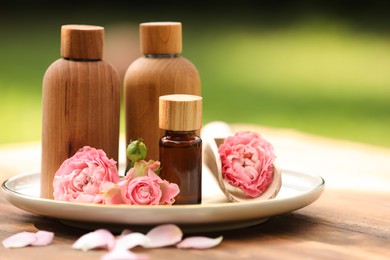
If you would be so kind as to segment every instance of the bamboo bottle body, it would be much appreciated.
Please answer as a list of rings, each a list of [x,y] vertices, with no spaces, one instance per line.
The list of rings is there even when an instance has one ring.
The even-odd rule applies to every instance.
[[[119,131],[120,96],[120,83],[118,74],[111,65],[102,60],[96,61],[74,61],[63,59],[59,59],[48,68],[43,78],[42,125],[42,152],[41,175],[41,197],[48,198],[53,198],[53,189],[52,184],[55,173],[64,160],[72,156],[79,149],[86,145],[104,150],[109,158],[118,159]]]
[[[148,159],[158,160],[159,156],[159,141],[165,132],[159,129],[159,97],[163,95],[172,94],[185,94],[200,95],[201,90],[199,73],[194,65],[189,61],[183,57],[161,58],[153,58],[141,57],[131,64],[126,73],[124,83],[124,95],[126,126],[126,140],[127,144],[132,140],[143,138],[145,143],[148,148]]]

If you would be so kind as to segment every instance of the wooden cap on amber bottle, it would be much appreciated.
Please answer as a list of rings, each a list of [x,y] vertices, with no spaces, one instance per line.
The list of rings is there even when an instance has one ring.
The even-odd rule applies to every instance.
[[[81,60],[99,60],[103,58],[104,32],[104,28],[100,26],[84,25],[63,25],[61,28],[61,57],[65,58]]]
[[[159,127],[164,130],[181,131],[191,131],[200,129],[202,125],[202,97],[193,95],[174,94],[170,95],[160,96],[159,101]]]
[[[142,54],[178,54],[182,52],[182,26],[180,22],[152,22],[148,23],[140,23],[140,45]]]

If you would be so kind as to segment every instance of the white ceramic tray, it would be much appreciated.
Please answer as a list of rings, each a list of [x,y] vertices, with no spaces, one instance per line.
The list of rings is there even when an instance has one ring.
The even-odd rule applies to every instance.
[[[323,178],[319,176],[302,172],[282,169],[282,187],[276,198],[268,200],[232,203],[227,201],[206,167],[202,185],[203,192],[202,205],[149,206],[117,205],[101,205],[81,203],[65,202],[39,198],[40,182],[40,172],[30,172],[15,176],[3,182],[2,189],[6,199],[15,206],[21,209],[40,215],[55,218],[69,225],[89,229],[101,227],[119,230],[123,228],[142,227],[168,223],[173,223],[179,225],[187,232],[201,232],[227,230],[246,227],[264,222],[270,217],[299,209],[312,203],[318,199],[323,191],[325,183]]]

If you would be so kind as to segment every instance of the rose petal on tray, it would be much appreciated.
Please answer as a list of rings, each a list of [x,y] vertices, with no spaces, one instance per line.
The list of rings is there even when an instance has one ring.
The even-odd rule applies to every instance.
[[[181,241],[183,234],[180,228],[177,226],[173,224],[163,224],[165,225],[160,225],[150,230],[146,235],[150,240],[144,247],[147,248],[153,248],[169,246],[174,245],[179,242]]]
[[[98,248],[104,248],[111,249],[114,247],[115,243],[115,238],[112,234],[112,233],[105,229],[98,229],[98,230],[88,233],[80,237],[78,240],[73,243],[72,248],[87,251],[91,249]]]
[[[45,231],[40,230],[35,233],[36,240],[30,244],[33,246],[45,246],[49,245],[52,241],[54,237],[54,233],[53,232]]]
[[[195,237],[190,237],[186,238],[176,245],[177,248],[183,248],[181,249],[187,248],[202,249],[206,249],[214,247],[218,245],[222,242],[223,237],[221,236],[213,239],[213,238],[204,237],[198,236],[193,236]]]
[[[25,247],[31,244],[35,241],[36,241],[36,234],[32,232],[21,232],[10,236],[2,241],[3,246],[6,248],[18,248]]]

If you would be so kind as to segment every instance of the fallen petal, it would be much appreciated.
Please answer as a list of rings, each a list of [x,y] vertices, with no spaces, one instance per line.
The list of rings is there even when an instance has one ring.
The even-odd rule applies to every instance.
[[[82,236],[76,241],[74,243],[71,248],[87,251],[91,249],[98,248],[104,248],[111,249],[114,247],[115,243],[115,238],[108,230],[102,229],[100,229],[93,232],[88,233]]]
[[[220,244],[223,238],[222,236],[218,237],[214,239],[206,237],[194,236],[196,237],[190,237],[186,238],[176,245],[177,248],[187,248],[204,249],[211,248],[216,246]]]
[[[15,234],[3,240],[2,243],[5,248],[16,248],[25,247],[33,243],[36,239],[36,234],[31,232],[21,232],[16,234]]]
[[[127,235],[133,232],[131,231],[133,230],[128,229],[124,229],[121,233],[119,237]]]
[[[135,247],[139,245],[142,246],[144,246],[150,243],[150,238],[146,237],[144,234],[136,232],[125,235],[123,235],[116,239],[115,249],[118,248],[125,249],[127,250]]]
[[[163,225],[160,225],[156,227],[149,231],[146,235],[150,240],[144,247],[147,248],[154,248],[174,245],[179,242],[181,241],[183,234],[181,230],[178,226],[171,224],[167,224]]]
[[[36,239],[35,241],[30,244],[33,246],[45,246],[49,245],[52,241],[54,237],[54,233],[53,232],[43,231],[38,231],[35,233]]]
[[[137,254],[125,249],[118,248],[114,248],[116,249],[112,250],[108,253],[102,256],[101,260],[148,260],[149,258],[147,255],[143,254]]]

